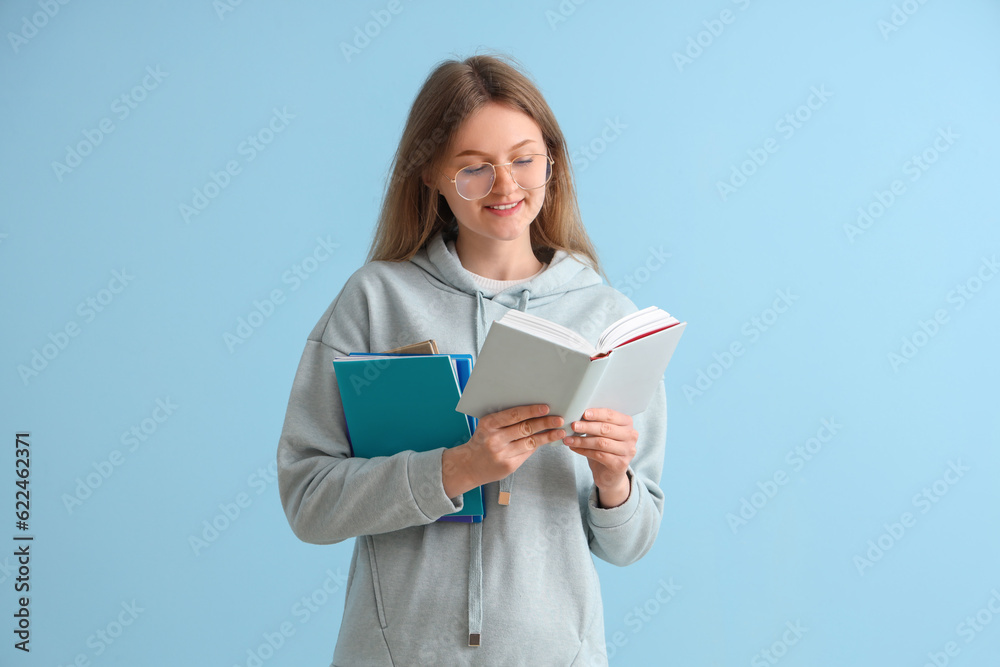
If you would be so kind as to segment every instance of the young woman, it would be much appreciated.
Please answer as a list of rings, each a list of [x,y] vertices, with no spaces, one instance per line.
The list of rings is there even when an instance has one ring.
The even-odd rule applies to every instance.
[[[607,665],[600,586],[590,553],[621,567],[637,560],[652,547],[662,516],[663,493],[659,487],[666,433],[666,401],[662,382],[646,410],[632,417],[595,404],[580,422],[566,424],[543,405],[525,405],[483,417],[469,442],[453,447],[368,459],[351,457],[331,358],[350,352],[377,352],[432,338],[442,352],[478,355],[491,323],[513,307],[568,326],[594,343],[606,325],[638,309],[626,296],[602,282],[598,260],[579,217],[565,140],[552,113],[536,86],[505,57],[478,56],[441,64],[430,75],[414,101],[395,159],[368,262],[351,276],[309,336],[293,384],[278,449],[279,493],[293,532],[306,543],[333,544],[357,536],[349,571],[344,613],[332,665]],[[463,492],[483,485],[486,518],[480,524],[437,522],[438,518],[461,509]]]

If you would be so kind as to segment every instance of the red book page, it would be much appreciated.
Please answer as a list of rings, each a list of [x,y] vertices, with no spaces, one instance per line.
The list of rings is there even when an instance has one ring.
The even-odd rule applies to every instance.
[[[667,329],[681,323],[676,321],[675,323],[662,327],[658,329],[641,334],[618,345],[614,348],[612,350],[645,337]],[[595,360],[609,355],[611,351],[591,357],[591,360]]]

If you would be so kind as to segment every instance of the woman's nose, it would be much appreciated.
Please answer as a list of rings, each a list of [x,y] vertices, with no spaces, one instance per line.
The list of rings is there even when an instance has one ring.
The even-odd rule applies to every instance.
[[[501,195],[513,194],[519,187],[513,180],[510,169],[510,165],[506,165],[496,167],[496,177],[491,192]]]

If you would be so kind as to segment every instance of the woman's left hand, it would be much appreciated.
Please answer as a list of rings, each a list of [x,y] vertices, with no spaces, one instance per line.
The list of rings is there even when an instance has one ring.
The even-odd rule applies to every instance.
[[[638,432],[634,429],[631,417],[609,408],[591,408],[586,410],[582,421],[571,422],[567,427],[585,436],[566,436],[563,441],[571,450],[588,458],[588,462],[598,491],[599,505],[605,508],[615,507],[624,503],[629,498],[630,484],[626,471],[635,455]]]

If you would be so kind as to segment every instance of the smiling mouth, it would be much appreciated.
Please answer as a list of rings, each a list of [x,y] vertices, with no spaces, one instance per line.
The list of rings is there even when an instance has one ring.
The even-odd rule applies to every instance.
[[[520,200],[512,203],[491,205],[485,207],[496,210],[508,210],[513,208],[520,204]]]

